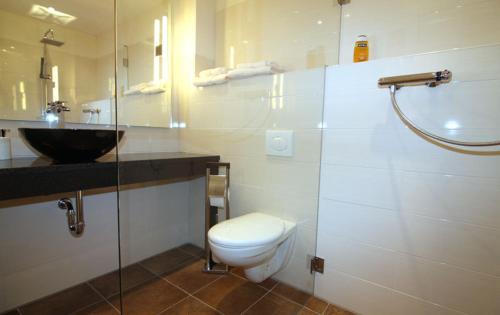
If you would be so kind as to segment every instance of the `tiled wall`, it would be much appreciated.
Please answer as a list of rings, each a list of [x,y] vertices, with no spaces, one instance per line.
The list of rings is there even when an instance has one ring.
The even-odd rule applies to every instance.
[[[314,254],[315,248],[316,222],[321,130],[317,128],[322,118],[324,69],[316,69],[271,76],[265,76],[233,81],[226,84],[192,91],[191,100],[183,109],[183,120],[188,128],[180,129],[181,151],[221,154],[222,160],[231,163],[231,209],[233,217],[255,211],[260,211],[286,219],[298,222],[297,241],[294,255],[288,267],[277,276],[280,280],[309,291],[313,289],[312,277],[308,270],[307,255]],[[267,156],[265,150],[265,133],[266,129],[290,129],[295,131],[295,148],[294,157],[284,158]],[[193,202],[192,217],[203,217],[203,202]],[[191,191],[202,191],[199,186],[204,183],[197,182]],[[203,231],[202,220],[193,231]],[[201,239],[200,233],[195,233],[199,243]]]
[[[217,0],[216,25],[216,55],[217,65],[230,67],[234,67],[238,63],[253,62],[261,60],[274,60],[289,70],[297,70],[321,67],[327,64],[337,64],[340,21],[340,8],[334,0],[315,0],[311,1],[291,0]]]
[[[500,43],[500,20],[498,16],[500,9],[500,2],[496,0],[448,0],[444,1],[426,0],[401,0],[397,1],[389,0],[355,0],[344,6],[342,12],[341,42],[340,49],[340,64],[352,63],[353,45],[358,35],[365,34],[369,36],[371,51],[371,59],[376,59],[445,50],[455,48],[461,48]]]
[[[326,259],[326,274],[316,276],[315,294],[361,314],[500,314],[500,152],[476,153],[446,148],[427,141],[404,126],[392,109],[388,89],[377,89],[377,79],[382,76],[447,69],[454,71],[454,83],[434,89],[425,87],[403,88],[398,94],[403,110],[418,123],[443,135],[457,139],[490,140],[500,138],[498,96],[500,81],[499,46],[486,47],[380,60],[362,64],[334,66],[327,69],[325,108],[318,237],[318,255]]]

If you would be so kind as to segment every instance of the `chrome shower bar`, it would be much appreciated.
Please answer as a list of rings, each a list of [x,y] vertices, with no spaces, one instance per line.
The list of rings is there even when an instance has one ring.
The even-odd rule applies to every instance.
[[[443,83],[448,83],[451,81],[452,75],[451,71],[445,70],[441,71],[407,75],[387,77],[380,78],[378,84],[380,88],[389,88],[390,92],[391,101],[394,109],[405,125],[424,136],[437,141],[444,143],[458,146],[473,147],[481,147],[500,146],[500,140],[480,142],[474,141],[462,141],[446,138],[433,133],[422,128],[415,124],[409,117],[404,114],[399,105],[396,98],[397,91],[401,88],[407,86],[427,85],[429,87],[435,87]]]
[[[392,86],[399,88],[405,86],[411,86],[426,85],[430,87],[434,87],[442,83],[450,83],[452,76],[452,72],[448,70],[444,70],[442,71],[432,72],[406,75],[386,77],[380,78],[378,82],[379,87],[384,88],[388,88]]]

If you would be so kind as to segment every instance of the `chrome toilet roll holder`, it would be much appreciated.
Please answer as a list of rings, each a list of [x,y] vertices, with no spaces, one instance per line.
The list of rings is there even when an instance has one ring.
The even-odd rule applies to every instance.
[[[224,264],[220,264],[214,261],[211,253],[210,246],[208,242],[208,232],[210,228],[220,222],[220,212],[224,212],[226,221],[230,218],[229,196],[230,176],[230,163],[216,162],[207,162],[205,194],[205,240],[206,262],[203,268],[203,272],[223,274],[229,272],[229,267]],[[224,168],[224,172],[220,174],[221,168]]]

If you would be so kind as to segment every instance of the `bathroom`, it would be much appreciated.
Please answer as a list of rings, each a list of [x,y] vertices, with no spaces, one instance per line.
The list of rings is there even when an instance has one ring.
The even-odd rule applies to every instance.
[[[500,61],[500,0],[377,1],[369,0],[1,0],[0,5],[0,309],[0,314],[339,314],[428,315],[500,314]]]

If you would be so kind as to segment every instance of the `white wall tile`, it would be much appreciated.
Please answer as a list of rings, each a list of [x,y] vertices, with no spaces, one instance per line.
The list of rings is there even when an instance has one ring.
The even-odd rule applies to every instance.
[[[388,91],[376,88],[376,81],[381,76],[422,72],[447,68],[454,72],[454,84],[436,88],[403,88],[398,94],[403,110],[419,124],[455,139],[491,140],[499,135],[497,123],[499,112],[495,106],[498,90],[497,86],[500,71],[493,60],[498,53],[498,45],[379,60],[362,64],[336,66],[327,69],[320,194],[318,254],[328,258],[326,275],[316,277],[316,294],[360,313],[375,314],[497,314],[499,307],[500,244],[499,171],[500,160],[498,153],[442,147],[423,139],[403,125],[392,109]],[[446,130],[443,124],[452,120],[459,124],[457,130]],[[368,298],[352,299],[363,292]]]

